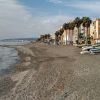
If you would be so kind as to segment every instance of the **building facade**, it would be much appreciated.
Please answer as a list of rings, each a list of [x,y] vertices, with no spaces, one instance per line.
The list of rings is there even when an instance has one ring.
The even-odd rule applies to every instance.
[[[57,44],[54,42],[56,42],[55,39],[55,34],[51,34],[51,41],[53,44]]]
[[[79,40],[79,34],[82,34],[85,36],[85,29],[82,24],[81,24],[79,28],[79,29],[76,27],[74,27],[73,38],[73,44],[76,44],[76,41]],[[79,30],[79,33],[78,32]]]
[[[93,38],[94,41],[97,42],[100,40],[100,18],[97,18],[93,20],[90,26],[90,34]]]
[[[93,43],[95,43],[99,42],[100,44],[100,18],[97,18],[91,21],[93,22],[91,23],[89,28],[83,27],[82,23],[79,28],[79,29],[76,27],[75,26],[73,31],[71,30],[64,30],[64,33],[62,35],[62,44],[66,45],[70,43],[71,42],[73,42],[73,44],[77,44],[76,41],[77,41],[77,39],[80,44],[83,43],[84,44],[86,40],[86,38],[93,37],[91,38],[94,38],[89,40]],[[82,37],[81,40],[79,35],[81,34],[83,38]]]
[[[73,31],[71,30],[64,30],[63,34],[62,35],[62,44],[65,45],[69,44],[73,42]]]

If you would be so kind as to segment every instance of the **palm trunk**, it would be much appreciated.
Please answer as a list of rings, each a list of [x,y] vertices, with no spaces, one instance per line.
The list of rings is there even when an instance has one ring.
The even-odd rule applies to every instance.
[[[67,43],[67,30],[64,30],[63,36],[64,34],[63,41],[64,45],[68,44]]]
[[[69,30],[65,30],[66,33],[65,34],[66,38],[65,45],[67,45],[67,36],[68,32],[67,31]]]
[[[78,28],[78,45],[79,43],[79,26]]]
[[[86,39],[85,43],[87,46],[88,42],[87,39],[88,31],[88,27],[86,27]]]
[[[55,43],[57,46],[57,34],[55,37]]]
[[[72,30],[72,45],[73,43],[73,42],[74,30]]]
[[[69,41],[70,35],[70,30],[69,28],[68,40],[68,44],[70,44],[70,39]]]

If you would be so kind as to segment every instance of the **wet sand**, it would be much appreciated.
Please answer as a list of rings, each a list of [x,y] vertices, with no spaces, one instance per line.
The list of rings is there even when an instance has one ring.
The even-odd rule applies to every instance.
[[[15,66],[17,71],[13,74],[4,77],[0,77],[0,100],[100,100],[100,54],[98,55],[81,55],[78,53],[82,50],[78,48],[73,46],[60,46],[46,45],[42,43],[32,43],[27,45],[21,46],[11,46],[15,48],[19,51],[19,55],[21,58],[21,63]]]

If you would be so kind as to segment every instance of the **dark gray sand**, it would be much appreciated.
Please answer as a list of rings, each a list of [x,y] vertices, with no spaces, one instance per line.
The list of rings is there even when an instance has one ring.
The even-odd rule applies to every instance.
[[[79,48],[72,46],[50,46],[40,43],[32,43],[34,44],[30,44],[22,46],[12,46],[15,47],[19,52],[19,54],[21,58],[21,64],[15,66],[16,68],[16,73],[8,76],[2,77],[0,77],[0,100],[100,100],[100,55],[81,55],[79,54],[80,50]]]

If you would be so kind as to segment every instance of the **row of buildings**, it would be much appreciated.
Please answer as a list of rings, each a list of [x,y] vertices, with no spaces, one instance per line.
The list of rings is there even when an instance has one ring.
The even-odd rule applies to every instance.
[[[98,18],[94,20],[93,20],[90,26],[90,35],[94,38],[92,39],[96,42],[99,42],[100,38],[100,19]]]
[[[89,24],[89,27],[85,27],[82,22],[79,26],[80,27],[75,26],[75,22],[74,24],[74,27],[72,27],[73,25],[72,26],[71,24],[71,28],[66,28],[67,26],[66,27],[67,23],[64,27],[64,25],[60,26],[62,27],[58,30],[60,31],[57,31],[53,34],[49,35],[49,37],[45,35],[43,35],[40,37],[40,41],[42,38],[42,41],[47,41],[51,42],[50,41],[54,43],[55,44],[61,44],[65,45],[70,44],[83,44],[88,43],[92,44],[90,43],[95,43],[100,42],[100,20],[99,18],[95,18],[97,19],[91,20],[91,22]],[[88,23],[85,22],[85,25],[87,25]]]

